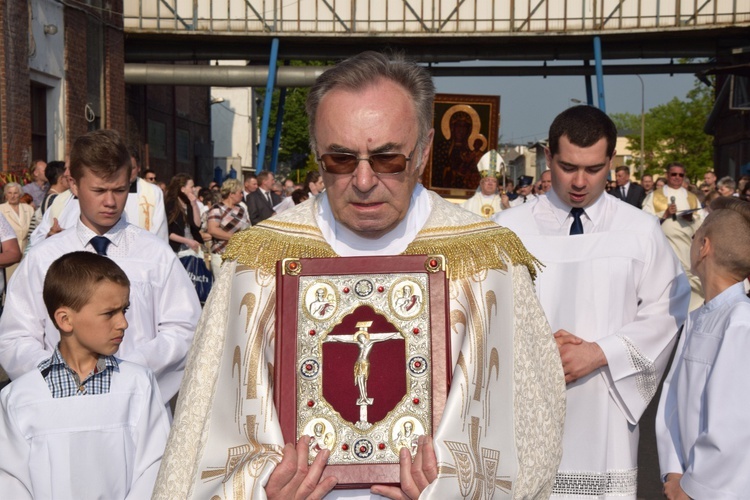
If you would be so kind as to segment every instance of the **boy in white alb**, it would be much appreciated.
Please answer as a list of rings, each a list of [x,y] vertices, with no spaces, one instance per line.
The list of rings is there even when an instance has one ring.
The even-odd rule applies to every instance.
[[[666,498],[671,499],[709,499],[714,500],[747,498],[750,491],[750,429],[747,425],[750,405],[746,396],[750,381],[750,365],[747,360],[750,349],[750,300],[745,294],[743,280],[750,272],[750,204],[738,199],[734,206],[713,210],[696,233],[690,251],[692,273],[699,277],[705,296],[705,304],[689,315],[677,349],[677,355],[664,385],[657,414],[656,428],[660,467]]]
[[[109,258],[86,252],[73,252],[62,256],[51,265],[44,280],[43,301],[60,334],[60,341],[50,358],[40,363],[38,368],[16,379],[0,393],[0,491],[3,497],[16,500],[39,498],[74,499],[106,498],[114,500],[150,498],[169,432],[169,421],[154,376],[147,368],[114,357],[129,325],[124,315],[129,305],[129,280],[123,271]]]

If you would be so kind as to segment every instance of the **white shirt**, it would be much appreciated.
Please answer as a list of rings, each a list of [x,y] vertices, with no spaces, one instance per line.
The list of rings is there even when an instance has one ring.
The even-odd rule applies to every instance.
[[[121,360],[118,372],[113,373],[109,394],[54,398],[40,371],[34,370],[19,378],[0,392],[0,441],[2,448],[0,455],[0,491],[4,498],[16,500],[33,499],[68,499],[73,500],[97,498],[142,500],[151,496],[169,432],[169,421],[152,374],[146,368]]]
[[[165,241],[121,219],[106,235],[111,241],[106,254],[123,269],[131,282],[130,307],[126,315],[129,325],[117,356],[150,368],[156,376],[160,390],[166,402],[176,394],[183,374],[186,354],[190,346],[201,309],[194,287],[184,268]],[[44,279],[50,264],[63,254],[77,250],[94,251],[89,240],[96,234],[79,221],[77,225],[39,243],[22,261],[9,284],[5,309],[0,319],[0,362],[12,380],[33,369],[43,360],[50,357],[60,337],[41,300]]]
[[[381,237],[376,239],[364,238],[353,232],[335,220],[327,195],[323,193],[316,216],[316,220],[325,240],[339,256],[400,255],[411,242],[427,221],[431,211],[431,206],[428,192],[421,184],[417,184],[411,196],[410,203],[406,216],[398,223],[396,227]]]
[[[168,226],[162,190],[156,185],[148,182],[141,178],[137,178],[137,193],[129,193],[123,213],[125,220],[135,225],[139,225],[141,208],[139,204],[140,192],[150,191],[149,197],[155,202],[152,208],[151,225],[148,231],[168,242]],[[77,198],[73,197],[69,190],[58,196],[60,203],[66,203],[57,217],[59,226],[64,229],[74,226],[80,217],[80,206]],[[52,227],[54,215],[52,210],[47,210],[44,215],[42,221],[33,232],[30,237],[30,245],[33,246],[44,240]]]
[[[730,499],[747,498],[750,491],[750,429],[748,425],[750,402],[746,396],[750,382],[750,365],[747,360],[750,349],[750,300],[745,296],[743,283],[737,283],[727,289],[700,308],[690,313],[669,375],[665,381],[657,414],[656,429],[660,467],[663,478],[669,472],[684,474],[680,481],[681,486],[691,498]]]
[[[525,196],[519,195],[514,199],[509,201],[509,205],[511,208],[526,204],[532,201],[537,199],[537,195],[531,193]]]
[[[638,434],[633,429],[655,392],[670,355],[674,337],[687,312],[689,289],[686,279],[655,218],[604,193],[581,215],[584,234],[571,236],[569,232],[573,219],[568,208],[552,190],[534,202],[497,214],[493,220],[515,231],[527,248],[545,266],[536,281],[536,291],[553,332],[563,329],[589,342],[597,342],[609,364],[567,386],[567,408],[562,459],[553,495],[591,496],[587,498],[635,498],[636,491]]]

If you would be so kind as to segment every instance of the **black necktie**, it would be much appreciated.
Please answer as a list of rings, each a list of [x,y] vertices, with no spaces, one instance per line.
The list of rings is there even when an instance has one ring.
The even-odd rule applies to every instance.
[[[626,193],[625,186],[622,186],[621,189],[622,198],[624,201],[626,197]]]
[[[527,201],[527,197],[525,196],[523,196],[523,203],[526,203]]]
[[[579,207],[573,207],[570,212],[574,219],[570,228],[569,235],[578,235],[584,233],[581,219],[581,215],[584,213],[584,209]]]
[[[107,255],[106,251],[109,244],[110,244],[110,240],[108,238],[101,236],[95,236],[90,240],[91,246],[95,249],[97,254],[106,256]]]
[[[270,192],[266,192],[266,197],[270,206],[273,207],[272,199],[271,198],[271,194]]]

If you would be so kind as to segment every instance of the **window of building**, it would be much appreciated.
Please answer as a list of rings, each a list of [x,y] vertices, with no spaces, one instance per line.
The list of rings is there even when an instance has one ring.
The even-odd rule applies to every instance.
[[[48,161],[47,138],[47,96],[48,88],[35,82],[31,82],[31,123],[32,145],[32,160],[42,159]]]
[[[190,161],[190,132],[184,129],[178,128],[176,130],[176,158],[178,162],[189,163]]]
[[[157,159],[167,159],[166,138],[166,127],[164,123],[156,120],[148,119],[148,139],[150,156]]]

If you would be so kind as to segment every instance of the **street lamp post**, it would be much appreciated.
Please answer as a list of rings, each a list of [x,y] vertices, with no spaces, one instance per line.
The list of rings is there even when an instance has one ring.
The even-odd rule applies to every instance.
[[[645,164],[644,150],[645,134],[645,85],[643,80],[641,76],[636,74],[635,76],[639,79],[642,87],[641,98],[641,128],[640,151],[640,162],[639,173],[641,180],[644,174]]]

